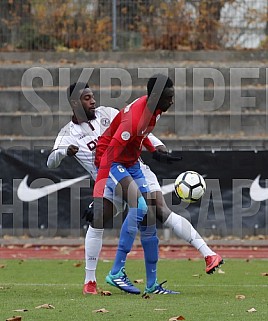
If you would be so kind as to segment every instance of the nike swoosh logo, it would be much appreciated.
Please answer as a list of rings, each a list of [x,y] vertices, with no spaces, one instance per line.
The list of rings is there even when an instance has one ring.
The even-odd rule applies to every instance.
[[[86,175],[78,178],[72,179],[66,181],[53,184],[39,188],[32,188],[27,185],[27,182],[29,175],[26,175],[20,184],[17,191],[17,195],[20,200],[25,202],[29,202],[34,201],[53,193],[62,189],[70,186],[89,177],[89,175]],[[174,191],[174,183],[173,183],[162,186],[161,188],[163,195],[165,195]],[[267,194],[268,196],[268,191]]]
[[[170,193],[174,191],[174,183],[170,183],[172,184],[168,184],[161,187],[162,194],[165,195]]]
[[[268,199],[268,188],[264,188],[259,185],[260,175],[258,175],[251,185],[250,188],[250,196],[252,200],[257,201],[263,201]]]
[[[28,175],[26,175],[20,184],[17,191],[17,195],[20,200],[25,202],[29,202],[37,200],[43,197],[53,193],[62,189],[68,187],[89,177],[89,175],[82,176],[77,178],[49,185],[39,188],[32,188],[27,185]]]

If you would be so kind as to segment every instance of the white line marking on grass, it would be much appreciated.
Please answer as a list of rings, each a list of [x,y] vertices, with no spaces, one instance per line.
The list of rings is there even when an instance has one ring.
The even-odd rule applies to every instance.
[[[209,284],[175,284],[172,286],[177,287],[268,287],[268,284],[258,284],[260,285],[252,284],[238,284],[234,285],[214,284],[213,285]],[[52,286],[59,287],[64,287],[73,286],[80,287],[84,284],[59,284],[39,283],[0,283],[0,286],[40,286],[54,287]]]

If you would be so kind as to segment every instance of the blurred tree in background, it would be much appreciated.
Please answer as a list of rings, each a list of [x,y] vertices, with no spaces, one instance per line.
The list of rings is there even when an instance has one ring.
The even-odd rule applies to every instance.
[[[112,25],[113,19],[112,0],[1,0],[0,23],[0,49],[5,50],[69,50],[104,51],[112,49],[112,35],[116,34],[117,48],[124,50],[131,50],[135,49],[144,50],[189,50],[212,49],[239,48],[250,47],[250,40],[256,48],[262,40],[262,47],[267,43],[268,25],[268,0],[130,0],[116,0],[116,29],[113,34]]]

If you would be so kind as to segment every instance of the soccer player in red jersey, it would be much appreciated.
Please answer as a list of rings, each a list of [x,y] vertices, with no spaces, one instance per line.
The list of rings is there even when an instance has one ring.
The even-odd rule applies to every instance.
[[[144,250],[147,281],[145,293],[174,294],[179,292],[164,289],[156,280],[156,265],[158,258],[158,240],[156,232],[154,205],[156,205],[156,216],[167,226],[172,226],[176,235],[180,231],[182,222],[180,217],[168,209],[162,195],[150,195],[147,182],[140,168],[139,158],[143,145],[153,153],[153,158],[159,161],[168,162],[181,159],[173,156],[165,150],[156,150],[147,137],[154,127],[158,118],[162,113],[167,111],[173,103],[174,89],[172,80],[166,76],[159,74],[150,78],[147,84],[147,96],[140,97],[120,111],[109,127],[98,140],[95,159],[95,164],[99,168],[94,190],[94,202],[95,206],[94,221],[94,227],[102,227],[105,212],[100,215],[102,211],[102,200],[104,188],[116,191],[121,190],[124,199],[128,204],[129,210],[121,230],[118,248],[112,269],[105,279],[108,283],[130,293],[138,293],[126,275],[124,267],[127,255],[131,249],[136,235],[139,228],[141,235],[141,242]],[[210,274],[224,262],[218,254],[212,252],[188,221],[185,222],[183,236],[203,254],[206,260],[206,272]],[[143,219],[147,213],[146,221]]]
[[[121,188],[124,200],[126,200],[129,208],[127,216],[122,226],[119,241],[118,248],[112,269],[106,278],[107,282],[127,292],[135,293],[135,288],[126,276],[124,268],[127,255],[131,249],[138,230],[138,228],[141,232],[141,238],[143,247],[148,256],[146,259],[146,266],[147,284],[145,292],[150,293],[162,291],[168,291],[165,293],[174,294],[178,292],[163,289],[156,279],[156,265],[158,257],[155,250],[158,246],[158,240],[156,233],[155,214],[153,210],[153,204],[149,194],[148,185],[140,167],[139,160],[143,144],[153,155],[154,159],[165,161],[177,158],[167,153],[162,153],[156,150],[147,137],[155,126],[157,119],[162,113],[167,111],[173,103],[174,89],[172,80],[168,77],[161,74],[157,74],[149,79],[147,85],[147,96],[140,97],[120,111],[114,119],[109,127],[98,140],[95,159],[95,163],[98,168],[98,174],[95,182],[94,193],[94,204],[95,208],[94,217],[94,228],[98,227],[98,220],[100,220],[100,229],[102,225],[103,217],[100,213],[102,212],[102,201],[105,187],[115,191]],[[146,223],[144,218],[147,213]]]

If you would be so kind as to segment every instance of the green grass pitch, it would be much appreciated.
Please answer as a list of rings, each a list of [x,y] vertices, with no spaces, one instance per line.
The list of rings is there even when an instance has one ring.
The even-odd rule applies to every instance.
[[[82,296],[82,288],[84,273],[84,265],[76,266],[77,261],[67,260],[0,260],[0,320],[5,320],[13,316],[22,316],[22,321],[63,321],[110,320],[167,321],[171,318],[181,316],[187,321],[235,321],[256,320],[261,321],[268,320],[268,276],[262,275],[268,272],[268,260],[227,260],[221,268],[221,273],[210,275],[204,274],[204,260],[164,260],[159,261],[158,272],[158,281],[168,280],[166,287],[175,290],[181,291],[181,295],[152,295],[147,299],[142,298],[141,295],[129,295],[105,283],[104,279],[113,262],[101,261],[98,266],[97,275],[99,288],[113,292],[111,296]],[[140,260],[129,260],[126,267],[130,280],[145,279],[144,263]],[[53,305],[56,309],[36,309],[35,307],[47,303]],[[105,308],[109,313],[96,313],[92,311]],[[245,295],[244,299],[240,300],[235,297],[239,295]],[[136,284],[143,291],[145,284]],[[14,312],[18,309],[28,309],[24,312]],[[257,312],[246,312],[254,307]]]

